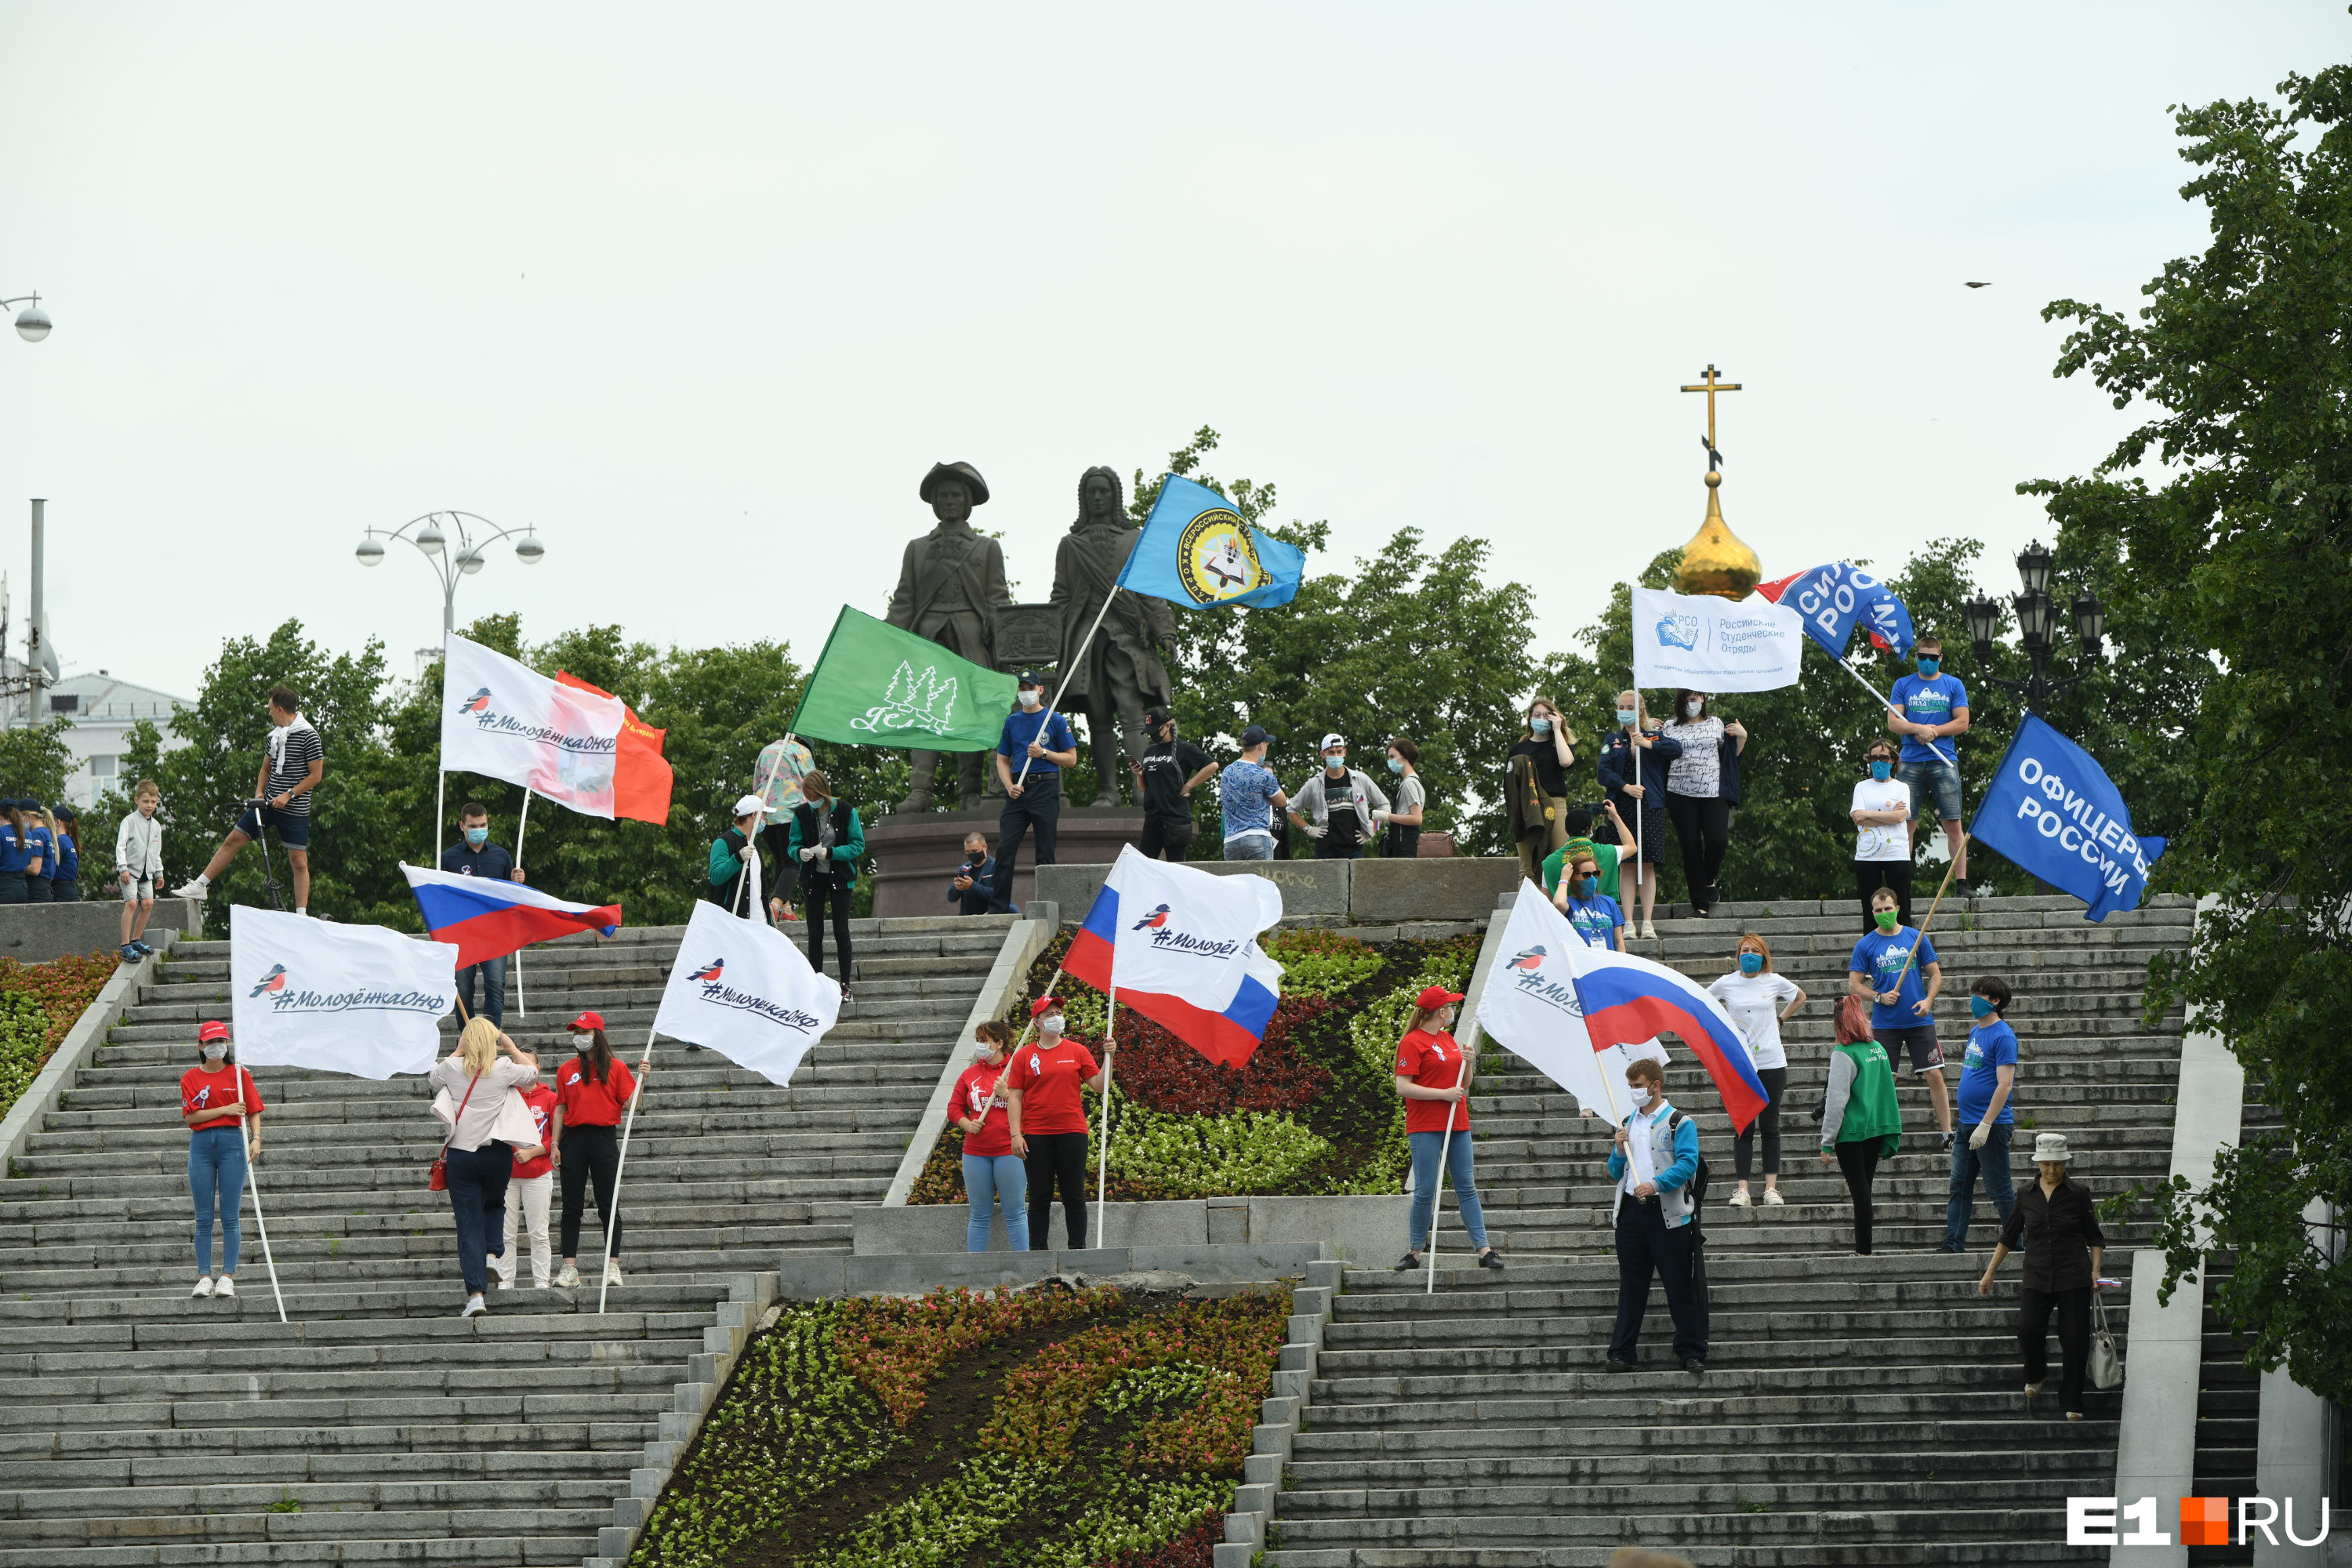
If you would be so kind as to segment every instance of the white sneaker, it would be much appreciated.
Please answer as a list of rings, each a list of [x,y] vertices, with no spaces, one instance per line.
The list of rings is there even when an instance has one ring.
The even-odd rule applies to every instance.
[[[1751,1198],[1747,1189],[1736,1189],[1728,1200],[1728,1206],[1745,1207],[1752,1205]]]
[[[469,1297],[460,1314],[461,1318],[467,1318],[486,1312],[487,1307],[483,1295],[476,1294]]]
[[[200,900],[206,897],[209,889],[209,882],[200,875],[173,890],[173,897]]]
[[[567,1263],[562,1268],[553,1283],[558,1287],[570,1289],[577,1287],[583,1282],[575,1264]]]
[[[624,1286],[625,1282],[619,1264],[615,1261],[607,1262],[604,1278],[605,1285],[610,1288],[619,1288]]]
[[[1654,921],[1649,920],[1644,920],[1641,922],[1640,936],[1643,939],[1656,939],[1656,933]]]
[[[1785,1201],[1777,1188],[1768,1187],[1763,1193],[1762,1202],[1765,1206],[1784,1206]]]
[[[501,1290],[509,1290],[514,1288],[515,1282],[513,1279],[509,1277],[500,1276],[498,1288]]]
[[[213,1292],[215,1296],[223,1298],[234,1298],[236,1294],[232,1277],[225,1274],[219,1278]]]
[[[191,1292],[192,1298],[208,1298],[214,1294],[215,1287],[212,1278],[208,1275],[201,1276],[194,1285]]]

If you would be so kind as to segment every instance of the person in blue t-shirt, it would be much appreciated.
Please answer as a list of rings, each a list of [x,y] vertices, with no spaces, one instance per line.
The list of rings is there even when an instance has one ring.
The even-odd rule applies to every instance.
[[[1953,866],[1954,893],[1969,898],[1966,839],[1961,828],[1962,807],[1957,737],[1969,728],[1969,695],[1958,678],[1941,673],[1941,641],[1932,635],[1919,638],[1914,649],[1918,673],[1899,678],[1893,686],[1887,728],[1903,738],[1899,763],[1894,776],[1910,788],[1916,845],[1917,816],[1932,797],[1944,828]]]
[[[1900,924],[1895,891],[1882,887],[1872,897],[1872,914],[1877,929],[1857,942],[1849,963],[1849,993],[1873,1000],[1873,1033],[1885,1049],[1891,1068],[1899,1079],[1907,1052],[1913,1075],[1926,1077],[1941,1133],[1943,1152],[1950,1153],[1954,1144],[1953,1114],[1932,1008],[1943,983],[1936,949],[1924,933]]]
[[[1553,900],[1588,946],[1623,952],[1623,913],[1615,900],[1600,892],[1598,858],[1589,852],[1576,855],[1559,883]]]
[[[1973,983],[1969,1001],[1973,1023],[1958,1089],[1958,1117],[1973,1130],[1953,1151],[1947,1232],[1943,1251],[1964,1252],[1966,1234],[1972,1216],[1973,1191],[1979,1173],[2004,1226],[2016,1205],[2010,1156],[2013,1125],[2013,1095],[2019,1054],[2017,1037],[2004,1016],[2012,993],[2004,979],[1988,974]]]
[[[1055,864],[1059,812],[1062,801],[1061,771],[1076,763],[1075,735],[1062,714],[1044,707],[1046,683],[1035,671],[1025,671],[1019,677],[1016,709],[1005,719],[993,762],[1007,798],[1000,817],[1000,831],[990,909],[992,913],[1010,913],[1019,850],[1024,837],[1034,831],[1037,864]]]

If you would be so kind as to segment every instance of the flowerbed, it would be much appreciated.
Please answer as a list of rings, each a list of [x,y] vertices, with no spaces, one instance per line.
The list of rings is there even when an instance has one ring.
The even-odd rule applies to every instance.
[[[866,1300],[793,1306],[751,1340],[702,1431],[661,1496],[631,1559],[632,1568],[1207,1568],[1285,1334],[1289,1298],[1278,1289],[1213,1300],[1048,1289],[1020,1292],[942,1291],[910,1300]]]
[[[1117,1016],[1109,1194],[1125,1202],[1252,1194],[1396,1193],[1409,1165],[1402,1105],[1391,1082],[1395,1046],[1411,1022],[1413,997],[1433,982],[1462,991],[1476,960],[1477,937],[1371,945],[1336,930],[1281,931],[1263,945],[1286,971],[1279,1004],[1260,1047],[1239,1070],[1209,1061],[1153,1021],[1123,1008]],[[944,1129],[910,1194],[912,1204],[962,1203],[961,1132]],[[1072,1036],[1096,1047],[1102,1037],[1108,998],[1065,974],[1056,984]],[[1044,993],[1067,945],[1062,938],[1042,954],[1008,1020],[1017,1030],[1028,1018],[1028,999]],[[1101,1128],[1099,1096],[1084,1094],[1091,1126]],[[1096,1178],[1099,1141],[1089,1152],[1088,1180]]]
[[[119,961],[109,953],[63,957],[46,963],[27,964],[0,957],[0,1114],[4,1114],[28,1088],[57,1048],[115,972]]]

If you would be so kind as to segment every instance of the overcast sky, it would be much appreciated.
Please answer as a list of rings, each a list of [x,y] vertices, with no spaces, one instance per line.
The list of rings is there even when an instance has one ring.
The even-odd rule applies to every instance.
[[[2347,19],[2336,0],[2183,5],[852,6],[134,5],[0,4],[0,296],[40,290],[57,330],[38,346],[0,333],[0,552],[24,629],[27,496],[48,497],[50,624],[67,661],[189,695],[221,643],[296,615],[337,649],[383,638],[400,674],[439,633],[440,587],[413,551],[363,572],[352,553],[362,532],[451,506],[542,530],[547,560],[527,573],[503,549],[458,591],[458,618],[516,608],[532,638],[593,619],[665,644],[785,637],[807,659],[843,601],[878,609],[907,540],[931,525],[915,487],[934,459],[969,459],[986,476],[1018,598],[1043,599],[1084,467],[1152,470],[1202,423],[1224,433],[1213,472],[1278,482],[1282,516],[1331,521],[1334,569],[1405,528],[1493,540],[1495,570],[1535,586],[1538,650],[1562,646],[1653,552],[1685,541],[1704,512],[1701,398],[1676,393],[1711,361],[1747,389],[1722,400],[1725,512],[1774,574],[1958,533],[1986,542],[1989,585],[2014,587],[2007,555],[2045,525],[2017,480],[2084,471],[2122,426],[2095,387],[2050,376],[2062,331],[2037,313],[2063,295],[2127,306],[2166,259],[2202,247],[2167,105],[2256,94],[2343,56]]]

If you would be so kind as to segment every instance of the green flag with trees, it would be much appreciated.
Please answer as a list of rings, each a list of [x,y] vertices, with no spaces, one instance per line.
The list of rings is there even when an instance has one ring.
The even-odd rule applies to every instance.
[[[940,645],[845,605],[807,681],[789,730],[803,736],[845,743],[909,747],[952,752],[985,751],[995,746],[1016,694],[1017,679],[960,658]]]

